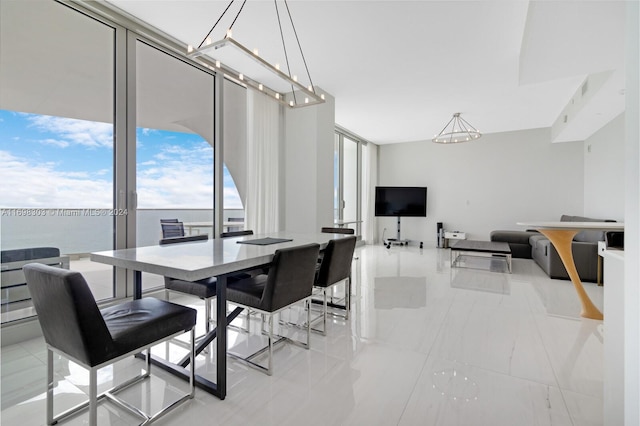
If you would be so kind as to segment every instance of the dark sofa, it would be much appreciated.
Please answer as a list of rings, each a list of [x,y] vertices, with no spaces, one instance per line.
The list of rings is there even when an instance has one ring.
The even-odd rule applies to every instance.
[[[511,248],[513,258],[533,258],[549,277],[555,279],[570,279],[556,250],[547,238],[539,232],[533,231],[508,231],[500,230],[491,232],[490,237],[491,241],[507,242]],[[582,281],[598,282],[598,260],[597,247],[598,241],[603,241],[605,236],[603,231],[586,230],[579,233],[574,237],[572,244],[572,251],[577,271]],[[578,216],[562,215],[560,220],[572,222],[616,222],[612,220],[597,219]]]

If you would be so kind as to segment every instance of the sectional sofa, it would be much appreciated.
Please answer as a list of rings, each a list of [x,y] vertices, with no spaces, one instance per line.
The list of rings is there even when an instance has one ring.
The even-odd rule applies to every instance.
[[[537,231],[521,231],[499,230],[491,232],[490,239],[494,241],[507,242],[510,246],[513,258],[533,258],[536,262],[551,279],[570,279],[556,250],[547,238]],[[604,232],[587,230],[579,233],[574,237],[572,244],[572,251],[577,271],[582,281],[598,282],[598,262],[597,243],[605,239]],[[578,216],[562,215],[560,221],[587,222],[616,222],[612,220],[597,219]]]

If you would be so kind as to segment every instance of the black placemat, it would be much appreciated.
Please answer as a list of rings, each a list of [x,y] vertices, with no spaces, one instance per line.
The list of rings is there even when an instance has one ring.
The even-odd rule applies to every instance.
[[[274,238],[269,237],[265,238],[261,238],[259,239],[247,240],[237,241],[237,243],[241,244],[264,245],[268,245],[280,243],[293,241],[292,239],[278,238]]]

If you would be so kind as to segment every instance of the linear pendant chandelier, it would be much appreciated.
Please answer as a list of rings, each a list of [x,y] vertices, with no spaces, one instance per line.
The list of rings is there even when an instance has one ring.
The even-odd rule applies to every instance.
[[[460,113],[455,113],[439,134],[435,136],[432,140],[435,143],[447,144],[450,143],[457,143],[469,141],[480,138],[482,135],[479,131],[462,118]]]
[[[244,0],[233,21],[226,32],[224,38],[215,42],[211,40],[210,35],[235,1],[231,1],[197,48],[189,45],[187,49],[187,56],[194,59],[198,57],[198,61],[213,70],[218,70],[245,86],[266,94],[282,104],[292,108],[296,108],[325,103],[325,95],[317,92],[313,84],[288,5],[287,0],[283,1],[293,31],[306,72],[309,83],[307,86],[298,81],[298,76],[292,75],[289,63],[289,58],[282,28],[277,0],[274,1],[286,64],[286,72],[280,69],[280,64],[273,65],[260,56],[257,49],[250,50],[234,38],[232,34],[232,28],[248,0]],[[253,78],[248,75],[252,69],[255,73],[257,64],[259,68],[266,69],[279,85],[279,89],[272,87],[257,78]],[[230,64],[218,58],[223,56],[223,49],[229,58],[234,58],[239,65]],[[241,65],[247,69],[238,69]]]

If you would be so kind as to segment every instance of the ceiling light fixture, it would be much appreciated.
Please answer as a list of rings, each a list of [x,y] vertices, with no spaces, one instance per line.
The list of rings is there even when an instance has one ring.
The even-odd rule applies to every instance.
[[[325,95],[317,92],[314,87],[287,1],[283,0],[305,69],[308,80],[308,85],[299,82],[297,75],[292,75],[289,63],[289,58],[282,28],[277,1],[274,1],[286,64],[286,73],[280,70],[280,66],[277,62],[274,66],[258,54],[258,49],[249,50],[233,37],[232,28],[242,11],[247,0],[244,0],[232,23],[227,30],[224,38],[215,42],[211,41],[210,35],[235,1],[231,1],[197,48],[194,49],[190,44],[187,49],[187,56],[193,59],[197,58],[206,65],[212,63],[226,75],[248,87],[267,94],[277,100],[282,104],[295,108],[325,103]],[[270,72],[268,76],[275,77],[274,82],[269,84],[265,81],[257,81],[263,77],[252,78],[250,67],[254,70],[253,76],[260,73],[252,68],[255,64]],[[220,58],[222,54],[222,47],[229,51],[228,62]],[[243,67],[242,71],[234,69],[233,61]],[[290,95],[284,96],[290,87]]]
[[[435,136],[432,140],[435,143],[447,144],[450,143],[457,143],[469,141],[480,138],[483,135],[460,116],[460,113],[455,113],[450,121],[446,125],[439,134]]]

